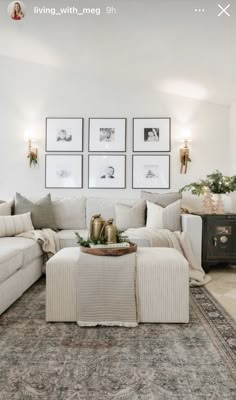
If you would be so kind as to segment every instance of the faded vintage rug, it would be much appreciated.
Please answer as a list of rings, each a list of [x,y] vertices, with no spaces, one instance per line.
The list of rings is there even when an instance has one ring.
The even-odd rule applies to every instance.
[[[0,317],[0,400],[28,400],[32,399],[55,400],[210,400],[236,400],[235,364],[236,350],[235,324],[227,314],[205,288],[191,288],[191,316],[189,324],[141,324],[135,328],[106,327],[80,328],[76,323],[46,323],[44,319],[45,315],[45,279],[42,278]]]

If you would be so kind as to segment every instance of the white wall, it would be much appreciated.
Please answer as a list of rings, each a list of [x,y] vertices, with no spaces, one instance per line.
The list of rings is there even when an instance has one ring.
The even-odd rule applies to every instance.
[[[2,56],[0,84],[1,93],[0,104],[1,113],[0,124],[1,133],[0,150],[0,198],[6,199],[14,195],[15,191],[19,191],[23,194],[37,197],[49,192],[45,187],[44,177],[45,173],[44,165],[45,143],[45,116],[63,117],[76,116],[85,118],[84,190],[49,190],[54,196],[76,195],[83,192],[84,194],[114,196],[114,191],[108,190],[87,190],[87,155],[88,117],[128,117],[127,190],[115,190],[117,197],[126,197],[139,196],[139,191],[131,189],[131,169],[132,117],[161,117],[166,116],[172,118],[171,186],[171,190],[177,190],[187,183],[203,177],[217,168],[227,174],[229,165],[228,150],[228,129],[229,111],[227,107],[177,96],[158,93],[153,87],[146,86],[145,81],[138,81],[129,85],[120,81],[111,73],[106,82],[98,76],[78,73],[56,68],[18,61]],[[190,128],[192,132],[191,154],[192,162],[189,166],[189,171],[187,175],[180,175],[179,150],[181,133],[186,126]],[[23,140],[24,130],[32,127],[38,136],[39,154],[39,167],[29,169],[27,157],[27,145]]]
[[[236,103],[235,103],[231,106],[230,111],[230,172],[233,176],[234,175],[236,174]]]
[[[231,106],[230,113],[230,142],[229,140],[230,148],[230,152],[229,150],[230,158],[230,174],[232,175],[236,175],[236,103],[235,103]],[[236,193],[233,193],[232,197],[233,199],[233,211],[236,212]]]

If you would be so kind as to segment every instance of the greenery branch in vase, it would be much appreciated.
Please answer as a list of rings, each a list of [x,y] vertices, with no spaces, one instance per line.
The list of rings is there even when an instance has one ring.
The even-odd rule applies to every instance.
[[[200,196],[201,195],[206,195],[206,193],[210,191],[213,196],[216,195],[216,204],[218,196],[226,195],[232,192],[236,191],[236,175],[232,176],[224,176],[220,171],[216,170],[211,174],[207,175],[206,179],[202,179],[196,182],[194,182],[184,186],[179,192],[190,191],[194,195]],[[217,209],[215,211],[217,214]],[[225,212],[230,210],[225,210]],[[226,207],[229,208],[231,207]]]
[[[36,152],[32,151],[30,151],[30,153],[28,155],[30,166],[30,168],[33,164],[34,168],[38,163],[38,156]]]

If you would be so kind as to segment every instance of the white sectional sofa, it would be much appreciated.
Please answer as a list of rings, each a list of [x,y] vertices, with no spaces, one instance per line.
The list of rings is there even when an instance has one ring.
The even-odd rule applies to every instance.
[[[42,274],[43,256],[42,251],[38,243],[33,240],[15,236],[16,237],[6,237],[0,238],[0,315],[32,285]],[[101,213],[105,219],[112,218],[116,219],[115,210],[116,202],[134,206],[138,199],[123,199],[99,198],[92,197],[90,198],[80,198],[79,203],[77,198],[70,199],[68,204],[64,199],[60,199],[53,201],[53,206],[56,223],[59,229],[57,234],[59,239],[60,248],[71,247],[77,246],[75,232],[79,232],[81,236],[88,237],[90,219],[95,214]],[[192,242],[193,250],[197,258],[201,263],[201,218],[197,216],[185,214],[181,216],[182,222],[182,229],[188,233]],[[143,247],[151,246],[147,241],[143,240],[140,242],[135,242]]]
[[[0,314],[3,312],[28,289],[34,282],[38,280],[42,273],[43,255],[39,244],[30,239],[15,237],[9,237],[5,238],[0,238]]]

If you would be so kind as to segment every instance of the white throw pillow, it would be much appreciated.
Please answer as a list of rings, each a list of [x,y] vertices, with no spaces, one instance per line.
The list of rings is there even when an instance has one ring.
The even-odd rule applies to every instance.
[[[151,202],[147,201],[147,218],[146,227],[151,228],[164,229],[168,229],[171,231],[176,231],[180,230],[180,223],[181,203],[181,199],[175,202],[164,208]]]
[[[125,204],[117,203],[115,204],[116,224],[119,230],[120,230],[124,231],[130,228],[137,228],[145,226],[145,202],[143,201],[138,201],[137,203],[132,206]]]
[[[11,215],[11,210],[13,202],[12,201],[8,201],[10,202],[7,202],[0,204],[0,216],[7,216]]]
[[[57,228],[62,230],[77,229],[85,229],[86,227],[85,217],[86,201],[86,197],[80,196],[82,197],[76,197],[56,199],[52,202],[53,206],[53,211]]]
[[[32,222],[30,213],[26,213],[26,214],[15,215],[11,216],[0,216],[0,237],[7,237],[14,236],[21,233],[29,231],[34,229]]]

